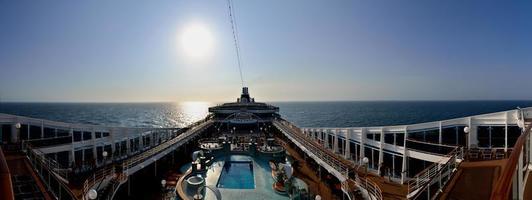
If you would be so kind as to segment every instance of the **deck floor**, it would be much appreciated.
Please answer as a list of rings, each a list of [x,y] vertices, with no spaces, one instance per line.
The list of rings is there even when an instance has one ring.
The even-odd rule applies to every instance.
[[[6,159],[12,178],[14,186],[15,198],[37,198],[52,199],[50,195],[46,192],[46,188],[38,177],[33,171],[29,163],[24,155],[16,153],[12,153],[4,152]],[[16,179],[25,180],[17,183]],[[33,187],[27,187],[31,185]]]
[[[506,163],[507,159],[501,160],[483,161],[465,162],[461,163],[457,173],[449,183],[449,185],[439,199],[470,200],[479,200],[490,199],[491,191],[497,180],[500,175],[502,169]]]

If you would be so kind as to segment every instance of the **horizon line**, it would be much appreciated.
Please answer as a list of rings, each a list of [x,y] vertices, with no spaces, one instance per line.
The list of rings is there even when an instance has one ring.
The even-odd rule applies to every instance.
[[[258,101],[256,102],[269,103],[299,103],[338,102],[469,102],[482,101],[486,102],[507,101],[532,101],[532,99],[445,99],[441,100],[433,99],[422,99],[400,100],[381,100],[375,99],[377,100],[288,100],[266,101]],[[232,102],[214,101],[203,101],[200,100],[196,101],[0,101],[0,104],[13,103],[62,103],[69,104],[82,103],[105,104],[110,104],[114,103],[119,104],[136,104],[159,103],[215,103],[230,103]]]

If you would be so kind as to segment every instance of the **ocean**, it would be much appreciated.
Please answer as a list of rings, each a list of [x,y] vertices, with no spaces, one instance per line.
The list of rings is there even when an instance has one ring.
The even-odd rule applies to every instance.
[[[518,107],[532,107],[532,101],[340,101],[338,102],[268,102],[271,104],[280,107],[280,113],[282,117],[302,127],[350,127],[400,125],[434,121],[508,110]],[[183,127],[206,116],[208,112],[208,107],[216,103],[200,102],[170,103],[8,103],[2,102],[0,106],[0,113],[4,113],[71,123],[127,127]]]

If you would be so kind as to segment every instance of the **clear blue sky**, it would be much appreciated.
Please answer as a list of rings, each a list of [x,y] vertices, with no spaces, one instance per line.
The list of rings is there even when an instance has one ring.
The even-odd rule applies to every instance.
[[[363,100],[459,100],[482,99],[532,99],[532,3],[523,1],[282,1],[233,0],[239,32],[244,78],[253,96],[262,101]],[[0,101],[100,101],[104,102],[155,101],[232,101],[241,91],[226,1],[108,1],[0,1]],[[192,24],[200,24],[209,31],[213,41],[209,56],[193,60],[184,56],[181,35]]]

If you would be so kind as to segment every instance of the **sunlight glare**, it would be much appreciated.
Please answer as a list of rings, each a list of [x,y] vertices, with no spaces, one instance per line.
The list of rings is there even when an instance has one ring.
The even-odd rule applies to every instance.
[[[214,39],[212,34],[208,27],[200,23],[193,23],[185,27],[182,33],[180,42],[184,53],[186,57],[194,59],[203,59],[207,57],[212,53],[214,44]]]

